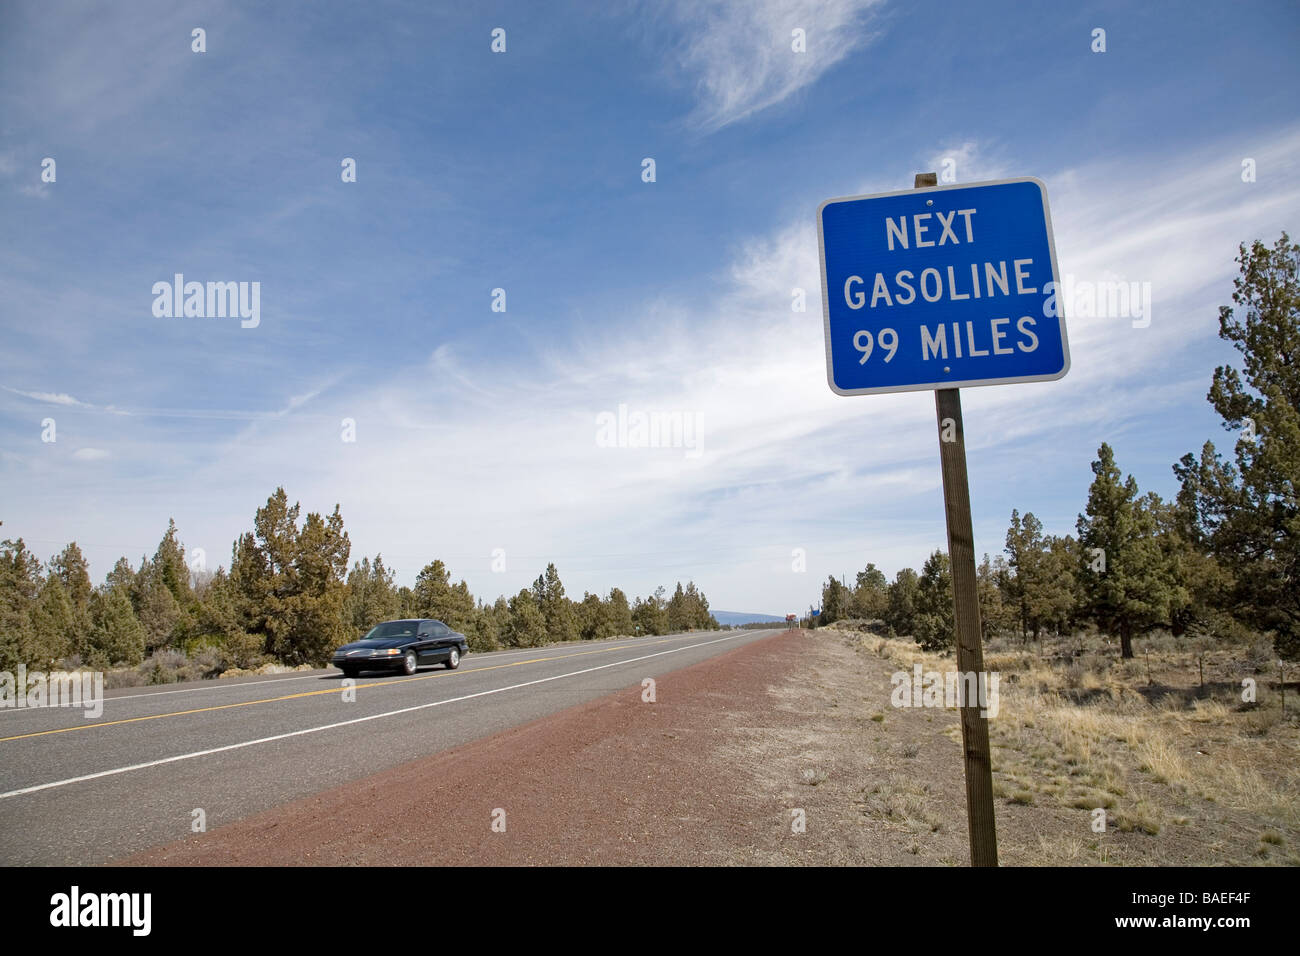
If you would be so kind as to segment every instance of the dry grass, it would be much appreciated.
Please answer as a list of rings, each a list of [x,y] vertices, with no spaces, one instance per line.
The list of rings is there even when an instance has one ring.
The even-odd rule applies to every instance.
[[[943,823],[931,810],[927,786],[902,782],[877,783],[864,793],[859,806],[864,815],[884,822],[888,825],[905,830],[910,833],[933,833],[942,829]]]
[[[985,670],[1000,674],[1000,711],[989,721],[997,799],[1020,812],[1064,808],[1090,816],[1098,807],[1106,810],[1107,834],[1091,834],[1085,818],[1074,831],[1039,834],[1057,862],[1275,863],[1300,864],[1300,694],[1289,688],[1287,713],[1282,713],[1275,672],[1266,668],[1267,652],[1258,645],[1219,648],[1204,654],[1205,687],[1200,686],[1197,655],[1168,636],[1138,643],[1138,658],[1124,662],[1112,644],[1095,636],[1043,643],[1042,648],[991,641],[985,652]],[[909,672],[918,661],[925,670],[952,670],[953,658],[923,652],[910,642],[845,629],[843,637],[863,652]],[[1149,842],[1140,859],[1117,859],[1107,833],[1139,834]],[[1257,703],[1242,702],[1242,680],[1256,681]],[[911,819],[915,813],[903,804],[884,816]],[[958,735],[951,723],[944,733]]]

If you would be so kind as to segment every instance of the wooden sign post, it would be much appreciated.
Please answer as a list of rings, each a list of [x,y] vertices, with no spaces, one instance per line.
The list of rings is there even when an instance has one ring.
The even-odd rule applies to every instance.
[[[958,671],[963,674],[975,673],[978,681],[987,681],[983,671],[981,630],[960,389],[935,389],[941,467],[952,580]],[[997,850],[987,718],[980,715],[980,701],[964,699],[960,711],[972,866],[997,866]],[[915,175],[914,188],[937,186],[937,173],[921,173]]]

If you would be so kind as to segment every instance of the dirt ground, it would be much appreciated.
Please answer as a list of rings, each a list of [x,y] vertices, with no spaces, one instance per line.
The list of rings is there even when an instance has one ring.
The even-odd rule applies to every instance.
[[[892,707],[890,675],[924,658],[905,645],[850,631],[788,631],[659,678],[656,703],[643,702],[639,681],[618,693],[453,750],[416,761],[120,862],[141,865],[525,865],[529,864],[670,865],[966,865],[968,850],[958,722],[955,710]],[[1296,832],[1287,802],[1266,820],[1255,805],[1235,807],[1191,792],[1143,763],[1145,739],[1112,740],[1107,747],[1079,748],[1095,726],[1072,727],[1073,712],[1048,713],[1022,680],[1002,690],[1007,717],[992,721],[1000,862],[1007,865],[1295,863]],[[1107,832],[1093,833],[1094,807],[1107,810]],[[1282,773],[1294,788],[1294,760]],[[446,807],[460,807],[460,816],[448,820]]]

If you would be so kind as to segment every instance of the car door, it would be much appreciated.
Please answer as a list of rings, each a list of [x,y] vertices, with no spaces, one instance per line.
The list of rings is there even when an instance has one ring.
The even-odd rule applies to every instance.
[[[450,651],[452,644],[450,628],[441,622],[434,621],[434,646],[432,661],[439,662],[447,660],[450,655]]]
[[[430,620],[419,621],[417,632],[417,657],[420,663],[430,663],[437,659],[435,651],[437,644],[436,626],[438,622]]]

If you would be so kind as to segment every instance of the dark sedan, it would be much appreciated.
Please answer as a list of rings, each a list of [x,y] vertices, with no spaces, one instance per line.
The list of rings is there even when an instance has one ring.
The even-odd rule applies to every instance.
[[[411,619],[386,622],[376,625],[359,640],[342,646],[335,651],[332,662],[347,677],[355,677],[364,670],[396,670],[413,675],[421,665],[443,663],[449,669],[456,669],[468,649],[466,637],[440,621],[427,619]]]

